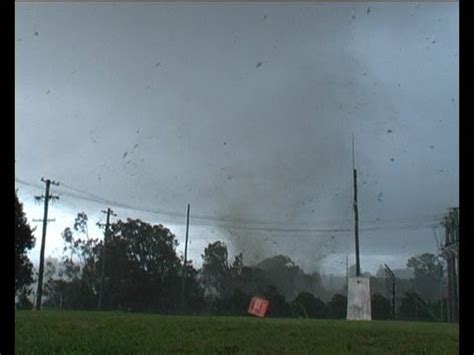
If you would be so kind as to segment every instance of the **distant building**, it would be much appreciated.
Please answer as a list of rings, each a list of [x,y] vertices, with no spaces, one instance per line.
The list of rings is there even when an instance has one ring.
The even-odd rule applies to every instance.
[[[445,233],[445,239],[444,244],[441,249],[441,256],[447,261],[448,295],[447,305],[448,317],[448,321],[453,322],[457,322],[459,318],[459,305],[458,301],[459,289],[459,215],[459,208],[451,208],[444,221]]]

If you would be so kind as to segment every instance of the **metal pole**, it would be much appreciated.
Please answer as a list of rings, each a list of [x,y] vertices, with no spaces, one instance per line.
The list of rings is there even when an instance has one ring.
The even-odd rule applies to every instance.
[[[353,173],[354,195],[354,220],[355,226],[354,230],[355,234],[355,245],[356,267],[356,276],[359,277],[360,275],[360,268],[359,245],[359,223],[358,216],[357,193],[357,171],[355,167],[355,163],[354,142],[354,137],[352,137],[352,143],[353,165]]]
[[[187,250],[188,240],[189,224],[190,208],[190,204],[188,204],[187,207],[187,216],[186,229],[185,246],[184,261],[183,266],[182,277],[181,298],[181,312],[184,312],[185,290],[185,286],[187,273],[186,267],[187,261]]]
[[[346,255],[346,281],[348,286],[349,278],[349,272],[348,259],[348,255]]]

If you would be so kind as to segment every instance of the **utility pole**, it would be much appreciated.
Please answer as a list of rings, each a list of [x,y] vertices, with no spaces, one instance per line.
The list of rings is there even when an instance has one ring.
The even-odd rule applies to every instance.
[[[355,226],[354,230],[355,234],[355,245],[356,251],[355,249],[356,263],[356,276],[359,277],[360,275],[360,269],[359,246],[359,224],[358,215],[357,192],[357,171],[355,167],[355,163],[354,142],[354,136],[352,136],[352,151],[353,173],[354,195],[354,201],[353,205],[354,209],[354,218]]]
[[[181,311],[183,314],[184,310],[185,291],[185,287],[187,272],[186,266],[187,260],[187,252],[188,238],[189,224],[190,208],[190,204],[188,204],[187,207],[187,216],[186,229],[185,246],[184,261],[183,265],[182,278],[181,299]]]
[[[42,298],[42,289],[44,266],[44,261],[45,243],[47,227],[48,219],[48,210],[49,200],[51,199],[55,200],[60,198],[58,196],[54,196],[50,194],[50,186],[51,184],[59,186],[59,183],[42,177],[40,181],[45,182],[46,186],[45,195],[43,196],[37,196],[34,198],[38,201],[44,198],[44,217],[42,221],[43,222],[42,239],[40,253],[40,262],[39,269],[38,282],[36,302],[36,310],[41,310]]]
[[[112,210],[113,209],[109,208],[105,211],[105,210],[100,211],[107,214],[105,228],[104,237],[104,241],[102,253],[101,277],[100,282],[100,286],[98,304],[98,309],[100,310],[102,309],[102,305],[104,289],[104,278],[105,272],[106,254],[106,250],[108,239],[109,228],[110,222],[110,215],[117,216]],[[99,223],[96,224],[101,227],[105,225]]]

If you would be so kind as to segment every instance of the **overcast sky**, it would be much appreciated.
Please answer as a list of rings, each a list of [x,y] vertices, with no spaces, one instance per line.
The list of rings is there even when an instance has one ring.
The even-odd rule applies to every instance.
[[[90,236],[102,236],[95,223],[106,219],[100,211],[111,206],[120,218],[135,217],[172,228],[181,243],[177,250],[182,253],[186,205],[191,204],[189,257],[199,266],[204,248],[210,241],[226,240],[232,254],[242,251],[247,264],[278,253],[287,254],[308,271],[345,272],[345,256],[354,261],[352,190],[352,137],[354,133],[359,193],[361,268],[373,272],[381,262],[403,268],[408,257],[418,253],[436,251],[433,227],[450,207],[458,206],[459,157],[458,152],[458,3],[374,3],[219,3],[75,3],[16,3],[15,136],[16,184],[29,221],[43,216],[43,206],[34,202],[33,196],[44,193],[43,175],[63,184],[51,190],[61,198],[51,206],[49,217],[57,220],[48,224],[46,255],[60,256],[62,247],[60,232],[72,224],[77,213],[84,210],[90,217]],[[34,222],[38,241],[30,257],[38,260],[42,225]]]

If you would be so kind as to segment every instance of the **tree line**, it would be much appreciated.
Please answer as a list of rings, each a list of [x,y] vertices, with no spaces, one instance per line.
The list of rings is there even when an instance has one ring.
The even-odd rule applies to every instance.
[[[162,224],[152,225],[137,219],[120,220],[110,225],[107,241],[89,237],[86,213],[78,213],[73,226],[66,228],[62,234],[64,244],[63,257],[58,264],[46,263],[43,307],[54,309],[93,310],[98,309],[99,295],[102,295],[101,309],[131,312],[149,312],[166,314],[225,315],[245,315],[252,296],[260,296],[270,300],[269,317],[331,318],[342,319],[346,318],[347,298],[344,292],[331,294],[323,287],[319,273],[307,274],[286,255],[278,255],[265,259],[253,266],[244,265],[244,256],[241,252],[231,260],[225,243],[221,241],[208,244],[202,255],[203,264],[200,269],[195,268],[190,260],[185,263],[178,255],[176,250],[178,243],[175,235]],[[29,227],[20,202],[16,195],[15,208],[15,285],[18,309],[32,309],[31,286],[34,281],[34,269],[25,252],[34,246],[33,230]],[[435,320],[444,320],[441,300],[426,297],[410,290],[398,298],[397,319]],[[437,257],[424,254],[410,259],[407,265],[415,271],[416,282],[421,285],[439,284],[443,275],[443,266]],[[392,319],[391,302],[380,292],[380,286],[372,296],[372,311],[374,319]],[[182,282],[185,278],[184,303],[181,303]],[[377,279],[373,278],[371,284],[377,285]]]

